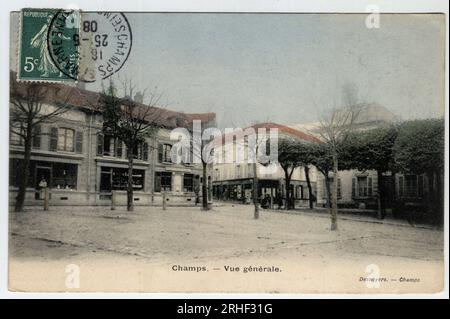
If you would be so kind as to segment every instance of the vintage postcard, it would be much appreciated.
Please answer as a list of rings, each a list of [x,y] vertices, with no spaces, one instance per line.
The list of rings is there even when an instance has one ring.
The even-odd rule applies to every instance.
[[[9,184],[8,290],[15,292],[112,292],[322,294],[439,294],[445,290],[447,252],[444,248],[448,221],[445,138],[446,134],[445,77],[446,17],[441,13],[381,13],[374,9],[359,13],[192,13],[124,11],[26,7],[10,13],[9,120]]]

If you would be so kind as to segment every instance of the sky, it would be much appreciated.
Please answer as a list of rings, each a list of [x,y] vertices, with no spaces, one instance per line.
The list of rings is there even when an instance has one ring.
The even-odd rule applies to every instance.
[[[163,101],[167,108],[188,113],[216,112],[218,127],[244,126],[263,121],[270,121],[288,125],[317,121],[320,116],[332,107],[339,106],[342,88],[349,83],[357,88],[360,100],[369,103],[378,103],[404,119],[436,117],[442,117],[444,113],[444,70],[445,26],[443,15],[383,14],[380,18],[380,27],[369,29],[365,25],[366,14],[259,14],[125,13],[130,23],[133,35],[132,49],[128,59],[118,74],[123,78],[132,78],[138,88],[156,90],[163,94]],[[14,15],[11,20],[12,25],[11,52],[13,69],[16,46],[18,18]],[[98,91],[101,87],[101,81],[87,85],[88,89]]]

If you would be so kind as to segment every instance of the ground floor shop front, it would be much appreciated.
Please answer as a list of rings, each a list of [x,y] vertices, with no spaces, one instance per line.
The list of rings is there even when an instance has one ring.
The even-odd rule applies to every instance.
[[[74,158],[70,159],[33,157],[29,166],[25,205],[30,206],[38,206],[43,205],[45,187],[49,189],[50,205],[60,206],[101,205],[111,205],[112,191],[114,191],[116,205],[126,205],[127,197],[128,167],[126,161],[98,159],[92,162],[90,166],[81,159]],[[139,162],[134,165],[132,173],[134,205],[162,205],[163,195],[167,205],[184,206],[197,205],[201,200],[201,171],[193,167],[182,168],[158,166],[153,166],[149,163]],[[10,162],[9,191],[9,205],[13,207],[17,194],[21,175],[22,159],[18,158],[11,158]]]
[[[253,202],[253,178],[240,179],[219,181],[214,181],[212,185],[213,198],[219,200],[236,202],[248,204]],[[258,200],[262,206],[275,207],[285,206],[286,198],[285,183],[283,179],[258,179]],[[296,180],[292,180],[289,188],[290,196],[293,200],[295,207],[305,207],[309,206],[309,193],[306,181]],[[314,181],[311,185],[313,197],[315,194],[315,184]]]

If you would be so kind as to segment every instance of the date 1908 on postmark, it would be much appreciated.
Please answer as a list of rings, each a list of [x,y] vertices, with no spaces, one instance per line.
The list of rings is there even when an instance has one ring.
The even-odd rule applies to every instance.
[[[93,82],[107,78],[120,70],[130,55],[132,42],[132,35],[130,25],[124,13],[104,12],[82,12],[78,10],[40,9],[22,9],[21,19],[18,80],[23,80],[51,82],[72,81]]]

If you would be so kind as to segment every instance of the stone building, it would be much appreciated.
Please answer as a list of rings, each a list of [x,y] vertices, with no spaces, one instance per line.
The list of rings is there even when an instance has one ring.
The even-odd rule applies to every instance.
[[[222,138],[223,142],[219,146],[214,148],[214,152],[215,156],[222,156],[222,160],[215,159],[212,176],[213,178],[213,198],[220,200],[248,203],[252,203],[253,175],[253,164],[248,162],[249,153],[246,143],[243,148],[243,162],[236,161],[236,138],[232,147],[227,149],[227,144]],[[259,163],[257,164],[258,174],[258,198],[261,200],[266,197],[271,197],[274,203],[277,197],[285,198],[285,179],[283,169],[278,165],[269,168]],[[309,194],[304,169],[303,167],[299,167],[294,170],[290,185],[290,190],[293,194],[295,199],[295,207],[309,206]],[[261,123],[249,127],[256,130],[260,128],[269,129],[278,128],[278,138],[287,137],[306,142],[320,142],[317,138],[298,130],[282,125],[274,123]],[[313,194],[316,195],[316,184],[318,172],[312,165],[309,170]],[[227,150],[232,152],[231,161],[224,160]]]
[[[378,180],[376,171],[372,170],[363,171],[353,170],[340,170],[338,176],[338,205],[343,208],[373,209],[377,209],[378,205],[377,192],[378,194]],[[386,190],[385,199],[388,207],[392,207],[394,201],[398,201],[415,202],[420,201],[427,191],[428,187],[427,177],[423,175],[405,175],[401,173],[396,173],[394,177],[389,171],[383,175],[383,181]],[[401,120],[398,116],[379,104],[374,103],[366,106],[362,109],[355,124],[357,130],[367,130],[394,124]],[[317,180],[317,202],[319,206],[326,206],[328,198],[325,183],[324,176],[319,174]],[[289,126],[293,128],[303,130],[316,137],[320,138],[320,123],[314,123],[300,124]],[[331,171],[330,175],[332,181],[333,177]]]
[[[40,181],[45,180],[51,190],[51,205],[111,205],[111,190],[117,190],[117,205],[126,205],[127,160],[126,155],[128,151],[122,141],[102,133],[103,123],[101,112],[95,106],[100,94],[77,87],[72,87],[60,84],[60,90],[56,96],[45,101],[43,112],[50,111],[59,102],[64,101],[71,108],[51,121],[42,123],[37,129],[39,133],[32,143],[30,174],[26,196],[25,205],[42,205],[42,196],[38,190]],[[163,191],[167,194],[168,203],[174,205],[194,205],[196,196],[201,196],[201,166],[193,164],[173,164],[170,160],[170,149],[174,142],[170,140],[170,131],[174,128],[182,126],[188,128],[194,119],[215,123],[215,113],[188,114],[156,108],[154,112],[160,112],[157,123],[160,128],[154,137],[137,146],[132,150],[134,159],[133,181],[135,205],[161,205]],[[18,135],[10,133],[10,182],[9,203],[13,205],[17,192],[19,165],[24,153],[23,142]],[[20,123],[11,123],[11,125],[20,125]]]

